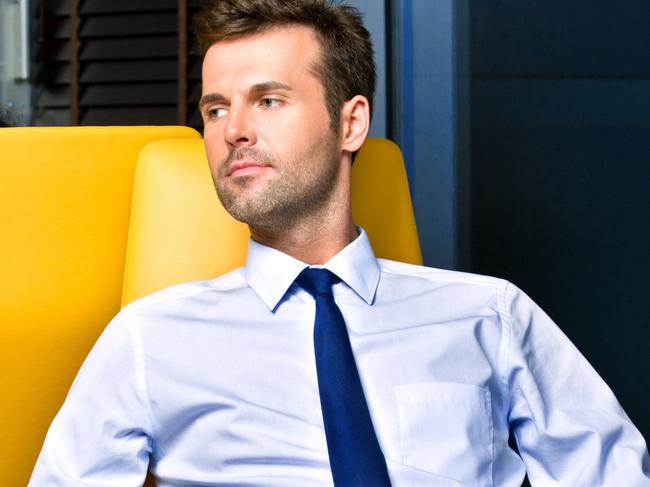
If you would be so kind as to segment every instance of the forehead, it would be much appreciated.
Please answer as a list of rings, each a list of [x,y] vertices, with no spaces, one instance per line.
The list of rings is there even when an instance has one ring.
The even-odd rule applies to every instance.
[[[233,89],[237,86],[254,84],[271,80],[284,82],[291,85],[315,79],[312,68],[320,59],[320,48],[312,29],[304,26],[283,26],[239,38],[220,41],[212,45],[205,54],[202,71],[204,93],[214,89]]]

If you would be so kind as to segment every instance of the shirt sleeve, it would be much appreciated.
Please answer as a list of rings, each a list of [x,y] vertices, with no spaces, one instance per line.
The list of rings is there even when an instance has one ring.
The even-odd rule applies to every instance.
[[[650,486],[650,462],[643,437],[631,422],[606,384],[571,342],[542,310],[527,295],[510,283],[506,289],[504,303],[506,320],[510,333],[508,381],[511,397],[509,420],[532,485],[557,485],[577,487],[616,486],[637,487]]]
[[[83,364],[62,407],[50,427],[28,486],[48,487],[115,486],[123,487],[141,486],[145,480],[151,448],[152,430],[145,385],[141,347],[136,323],[130,320],[127,312],[122,311],[115,317],[104,331]]]

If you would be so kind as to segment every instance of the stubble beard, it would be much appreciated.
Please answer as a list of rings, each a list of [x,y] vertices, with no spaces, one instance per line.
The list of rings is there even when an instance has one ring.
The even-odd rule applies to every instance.
[[[307,150],[288,161],[282,161],[273,154],[257,148],[249,147],[236,148],[220,163],[217,176],[213,175],[217,194],[223,206],[232,217],[253,227],[278,232],[288,230],[308,221],[313,225],[322,225],[321,219],[325,219],[329,208],[335,203],[334,198],[339,172],[339,155],[335,151],[335,136],[330,131]],[[273,171],[278,171],[277,177],[267,181],[256,181],[256,175],[242,176],[230,181],[225,177],[232,160],[246,159],[270,165]]]

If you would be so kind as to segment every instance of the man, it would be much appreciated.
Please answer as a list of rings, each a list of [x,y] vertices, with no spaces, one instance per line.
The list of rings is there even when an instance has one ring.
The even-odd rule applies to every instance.
[[[320,0],[219,0],[197,17],[197,35],[204,50],[202,111],[207,154],[218,195],[229,213],[250,225],[251,239],[246,267],[213,280],[175,286],[125,307],[106,329],[86,361],[48,435],[29,485],[141,485],[149,466],[160,485],[299,486],[520,486],[527,471],[533,485],[599,486],[650,486],[649,464],[645,443],[604,383],[546,315],[515,286],[498,279],[375,260],[365,232],[354,225],[350,209],[350,173],[353,156],[367,136],[374,79],[371,45],[357,11]],[[508,445],[511,434],[518,445],[519,454]]]

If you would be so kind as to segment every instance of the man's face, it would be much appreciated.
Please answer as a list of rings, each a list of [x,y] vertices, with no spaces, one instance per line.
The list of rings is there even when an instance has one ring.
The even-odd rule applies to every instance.
[[[332,133],[322,86],[310,69],[320,58],[319,46],[311,30],[301,26],[279,28],[238,39],[214,43],[206,53],[203,65],[203,94],[201,102],[206,150],[212,175],[219,197],[227,211],[237,219],[254,226],[281,228],[309,214],[314,214],[331,204],[341,164],[341,144],[337,135]]]

